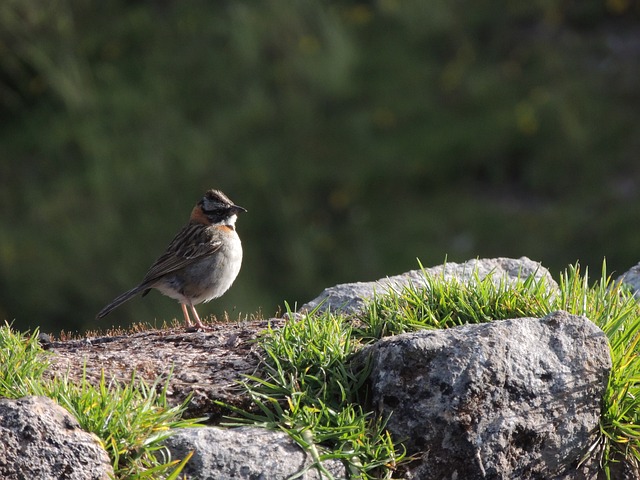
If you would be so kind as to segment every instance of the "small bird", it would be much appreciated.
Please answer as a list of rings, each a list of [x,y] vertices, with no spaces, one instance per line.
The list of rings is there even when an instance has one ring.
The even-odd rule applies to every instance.
[[[236,205],[221,191],[212,189],[207,191],[193,209],[188,223],[173,239],[162,256],[158,258],[148,271],[140,284],[117,297],[97,314],[96,318],[100,319],[141,291],[144,297],[153,287],[165,295],[176,300],[181,304],[186,325],[191,326],[188,307],[193,314],[195,324],[199,329],[204,327],[195,309],[195,305],[220,297],[230,288],[240,270],[243,252],[240,239],[234,227],[239,212],[247,212],[245,208]]]

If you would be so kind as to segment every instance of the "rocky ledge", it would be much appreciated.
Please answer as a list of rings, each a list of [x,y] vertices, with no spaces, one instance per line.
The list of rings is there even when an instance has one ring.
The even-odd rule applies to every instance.
[[[579,463],[598,433],[601,401],[611,364],[606,336],[588,319],[557,312],[542,318],[515,319],[438,331],[423,331],[386,338],[360,351],[357,362],[369,357],[373,365],[370,377],[373,399],[381,415],[390,416],[388,428],[417,460],[412,463],[405,477],[419,479],[585,479],[598,478],[596,461]],[[287,320],[273,319],[238,323],[216,324],[205,332],[177,329],[49,343],[52,365],[48,375],[66,374],[78,379],[84,368],[89,381],[98,382],[103,371],[118,379],[128,382],[134,369],[138,378],[151,382],[172,372],[169,382],[169,398],[176,404],[193,394],[188,416],[209,416],[212,426],[175,432],[166,444],[176,459],[195,451],[184,473],[192,479],[250,478],[281,479],[304,472],[295,478],[320,478],[308,454],[284,434],[254,428],[224,429],[214,426],[224,413],[214,401],[219,400],[244,408],[250,403],[236,383],[245,374],[256,374],[261,356],[254,340],[269,324],[276,328]],[[0,401],[0,445],[19,445],[40,453],[26,456],[9,448],[0,455],[0,478],[27,478],[19,472],[40,472],[36,478],[109,479],[110,471],[96,439],[79,431],[72,418],[47,398]],[[358,316],[367,300],[377,293],[409,283],[424,282],[424,273],[471,282],[490,274],[493,280],[511,282],[532,274],[546,279],[549,289],[558,288],[547,270],[532,260],[500,258],[454,263],[366,283],[340,285],[326,290],[302,308],[309,310],[319,306]],[[336,478],[349,478],[343,465],[333,461],[324,466]],[[634,288],[638,266],[623,277]]]

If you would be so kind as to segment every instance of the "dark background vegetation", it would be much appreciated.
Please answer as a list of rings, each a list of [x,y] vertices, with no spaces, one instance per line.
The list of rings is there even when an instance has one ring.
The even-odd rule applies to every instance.
[[[331,284],[373,279],[415,268],[419,257],[425,266],[480,257],[525,255],[542,262],[555,274],[578,259],[598,275],[603,257],[620,274],[640,260],[640,38],[640,3],[631,0],[487,1],[381,0],[377,2],[268,0],[260,1],[176,1],[4,0],[0,5],[0,316],[21,329],[80,330],[97,326],[93,315],[120,292],[135,285],[187,219],[191,208],[207,188],[218,187],[249,211],[237,224],[246,249],[243,270],[228,295],[199,309],[203,315],[229,311],[232,318],[259,310],[270,316],[285,302],[305,302]],[[102,322],[101,326],[181,317],[177,303],[156,293],[131,301]]]

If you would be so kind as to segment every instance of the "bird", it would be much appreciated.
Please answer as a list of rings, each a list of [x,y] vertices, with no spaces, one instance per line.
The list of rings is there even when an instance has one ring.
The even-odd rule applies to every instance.
[[[192,326],[189,311],[193,314],[195,326],[200,329],[205,328],[194,306],[220,297],[229,289],[240,271],[243,253],[241,242],[235,228],[238,213],[248,210],[235,204],[221,190],[209,189],[192,209],[188,223],[182,228],[170,243],[166,250],[152,265],[140,283],[117,297],[96,315],[97,320],[103,318],[116,308],[141,292],[143,297],[153,288],[165,295],[176,300],[181,304],[186,326]]]

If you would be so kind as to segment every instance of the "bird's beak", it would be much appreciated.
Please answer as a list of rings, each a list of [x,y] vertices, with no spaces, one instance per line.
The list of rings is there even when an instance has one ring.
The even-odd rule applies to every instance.
[[[236,205],[232,205],[230,208],[233,213],[247,212],[247,210],[243,207]]]

